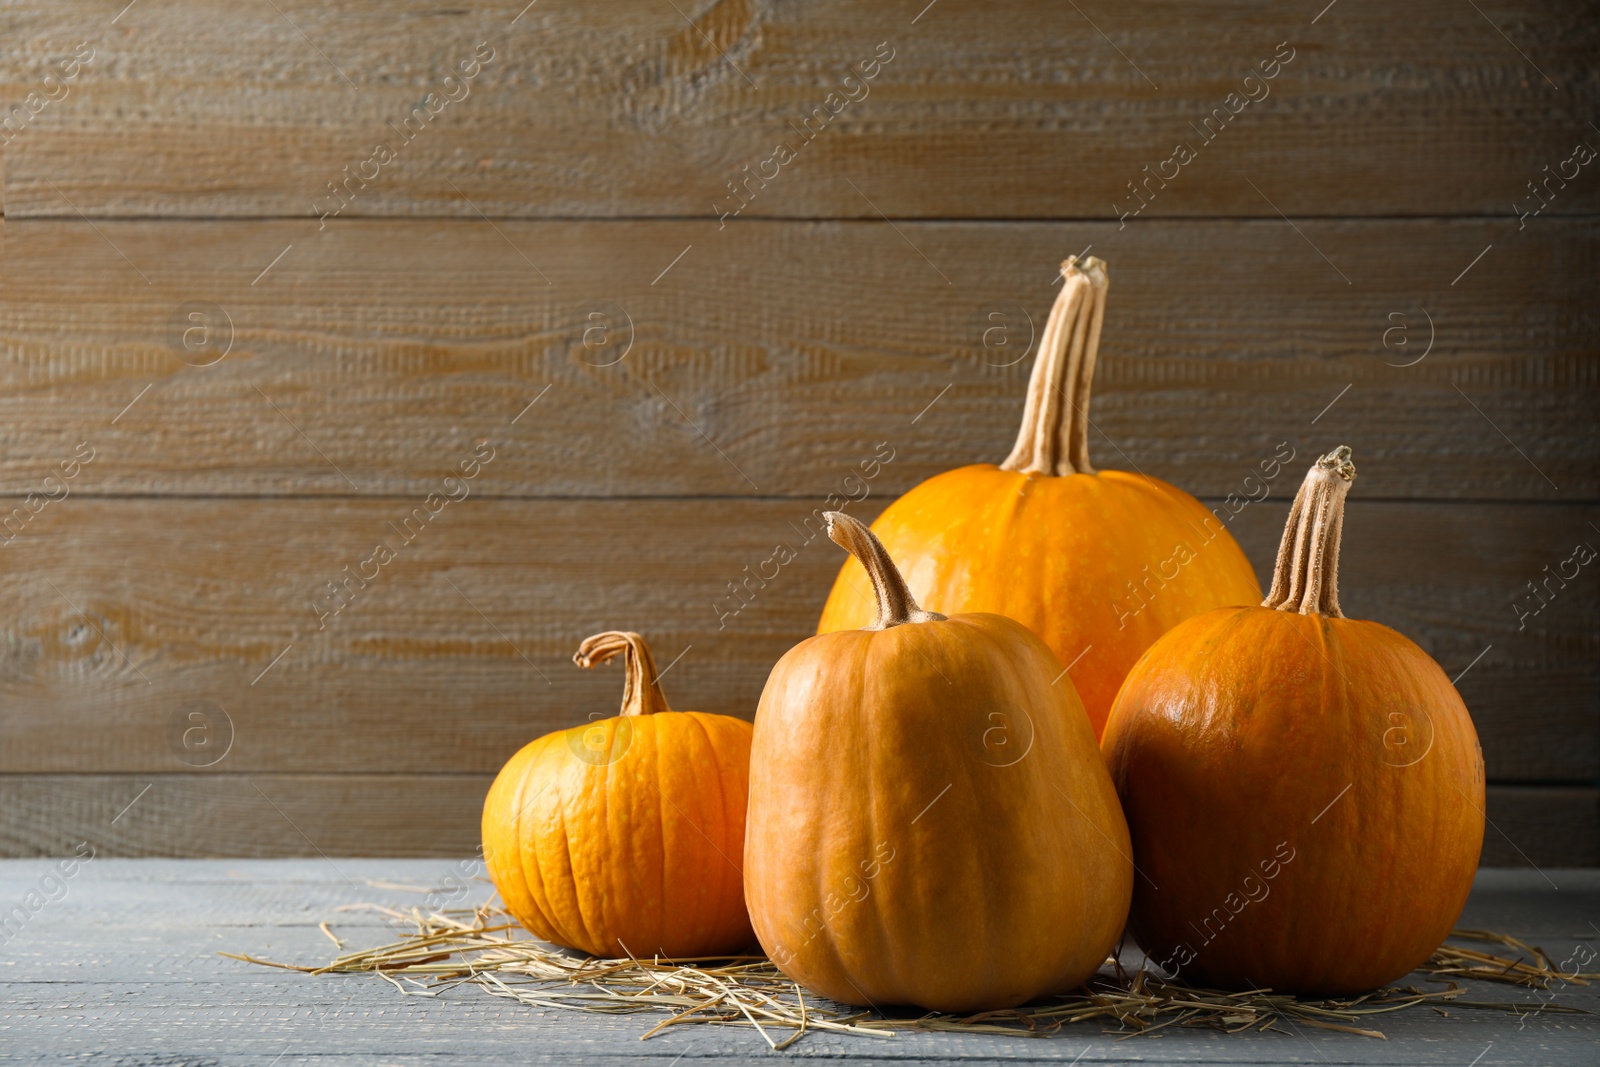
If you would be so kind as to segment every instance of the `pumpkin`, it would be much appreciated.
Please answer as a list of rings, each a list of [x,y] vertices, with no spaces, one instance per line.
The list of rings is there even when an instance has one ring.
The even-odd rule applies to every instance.
[[[1168,628],[1196,614],[1226,605],[1256,603],[1262,594],[1253,569],[1225,527],[1228,511],[1213,513],[1192,496],[1161,480],[1138,473],[1096,471],[1088,459],[1089,399],[1108,283],[1105,264],[1097,258],[1070,258],[1062,264],[1063,288],[1053,306],[1030,379],[1022,425],[1014,448],[1003,464],[974,464],[939,474],[912,489],[884,510],[872,528],[899,564],[917,600],[940,612],[995,612],[1014,618],[1035,631],[1067,666],[1098,736],[1118,687],[1135,661]],[[872,595],[858,562],[845,562],[823,611],[818,632],[857,628],[872,620]]]
[[[1345,618],[1338,604],[1337,572],[1345,498],[1356,473],[1348,447],[1321,456],[1308,474],[1289,513],[1270,592],[1260,607],[1225,608],[1188,620],[1157,641],[1130,673],[1112,710],[1103,746],[1130,824],[1139,872],[1129,929],[1156,962],[1205,984],[1326,996],[1368,990],[1403,976],[1424,962],[1453,928],[1470,891],[1483,837],[1485,786],[1481,752],[1467,708],[1438,664],[1408,638],[1376,622]]]
[[[893,562],[866,526],[841,513],[829,512],[829,536],[861,560],[877,597],[877,617],[866,628],[813,636],[789,651],[771,671],[756,715],[745,859],[746,898],[757,935],[767,954],[790,978],[834,1000],[860,1005],[913,1004],[944,1012],[1002,1008],[1073,988],[1095,972],[1122,931],[1131,891],[1131,855],[1126,827],[1087,718],[1056,656],[1020,623],[994,614],[942,615],[919,608]]]
[[[506,763],[491,787],[483,810],[482,829],[487,869],[508,911],[536,937],[604,957],[638,956],[699,957],[732,954],[752,944],[753,937],[743,900],[741,867],[752,725],[733,716],[672,711],[661,693],[650,649],[636,632],[605,632],[584,640],[574,658],[585,669],[623,655],[625,683],[621,715],[546,735],[526,745]]]

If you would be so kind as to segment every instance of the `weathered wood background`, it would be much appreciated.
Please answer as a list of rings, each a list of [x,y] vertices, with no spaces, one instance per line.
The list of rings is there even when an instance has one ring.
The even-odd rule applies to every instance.
[[[1600,571],[1571,562],[1580,543],[1600,546],[1599,169],[1576,146],[1600,147],[1600,11],[1593,3],[1044,3],[641,0],[603,4],[156,0],[0,0],[5,225],[0,231],[0,485],[9,517],[0,553],[0,855],[60,851],[83,839],[122,855],[462,854],[475,847],[478,807],[492,773],[526,739],[615,708],[617,672],[579,672],[567,657],[588,632],[622,626],[652,637],[675,705],[750,716],[770,662],[809,631],[840,557],[813,543],[734,616],[728,590],[881,446],[894,450],[858,510],[865,516],[941,468],[1005,455],[1059,260],[1090,245],[1114,277],[1093,412],[1100,464],[1138,468],[1221,502],[1285,441],[1299,458],[1349,442],[1361,467],[1346,534],[1346,607],[1417,638],[1458,682],[1481,733],[1491,782],[1486,864],[1600,865]],[[494,457],[382,574],[328,619],[314,605],[474,452]],[[1233,522],[1258,571],[1267,569],[1297,471]],[[329,185],[360,171],[382,141],[394,152],[341,208]],[[1183,142],[1199,147],[1175,178],[1132,190]],[[773,178],[730,193],[784,142],[795,154]],[[1278,57],[1275,78],[1244,81]]]
[[[730,1025],[675,1026],[639,1041],[665,1014],[593,1014],[539,1009],[465,987],[445,986],[436,997],[408,996],[373,976],[311,976],[223,957],[224,952],[300,965],[323,965],[336,951],[318,923],[324,919],[352,952],[395,940],[404,925],[369,908],[468,907],[493,897],[490,886],[466,881],[476,866],[438,859],[310,858],[282,860],[93,860],[7,944],[0,974],[0,1021],[8,1061],[33,1067],[215,1067],[272,1067],[333,1061],[341,1067],[394,1067],[398,1064],[581,1064],[585,1067],[746,1064],[771,1053],[754,1029]],[[1150,1042],[1131,1041],[1097,1018],[1046,1031],[1025,1043],[997,1034],[899,1031],[892,1042],[813,1028],[788,1050],[790,1061],[840,1067],[940,1067],[986,1063],[1057,1067],[1125,1067],[1128,1063],[1206,1067],[1282,1067],[1286,1064],[1355,1067],[1467,1067],[1477,1055],[1490,1067],[1543,1067],[1592,1063],[1600,1032],[1600,986],[1559,980],[1540,991],[1466,979],[1459,1000],[1435,1010],[1426,1006],[1366,1017],[1360,1025],[1386,1035],[1380,1040],[1305,1025],[1219,1034],[1199,1028],[1170,1027]],[[1541,946],[1568,975],[1594,959],[1589,923],[1600,910],[1600,871],[1545,869],[1480,871],[1459,927],[1503,931]],[[11,903],[38,891],[43,861],[0,860],[0,899]],[[1513,997],[1526,1006],[1519,1012],[1462,1009],[1463,1001],[1502,1003]],[[1434,975],[1419,971],[1398,983],[1433,990]],[[1134,971],[1145,959],[1129,941],[1120,958]]]

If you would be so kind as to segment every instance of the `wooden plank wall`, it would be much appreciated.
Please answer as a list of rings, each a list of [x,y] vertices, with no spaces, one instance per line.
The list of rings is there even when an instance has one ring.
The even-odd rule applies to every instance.
[[[1411,634],[1459,681],[1482,737],[1491,785],[1485,864],[1600,865],[1600,577],[1571,561],[1579,544],[1600,544],[1597,324],[1600,182],[1579,144],[1600,148],[1596,8],[1548,1],[1098,4],[734,0],[490,3],[0,0],[4,223],[0,286],[0,605],[0,855],[52,853],[84,839],[125,855],[462,854],[475,847],[477,807],[495,769],[526,739],[615,707],[616,672],[579,672],[567,659],[586,633],[621,626],[652,636],[676,706],[750,715],[770,662],[809,631],[840,557],[814,543],[734,616],[727,590],[882,447],[893,452],[858,509],[865,517],[939,469],[1005,455],[1058,261],[1091,246],[1114,277],[1093,411],[1100,464],[1146,470],[1218,503],[1285,441],[1300,458],[1349,442],[1361,465],[1346,532],[1346,608]],[[478,473],[337,616],[318,617],[324,594],[468,460]],[[1290,474],[1233,520],[1240,541],[1264,573],[1295,485]]]

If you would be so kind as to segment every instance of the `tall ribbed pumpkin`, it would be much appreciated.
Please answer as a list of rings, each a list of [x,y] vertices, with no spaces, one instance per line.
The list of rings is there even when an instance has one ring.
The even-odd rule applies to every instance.
[[[1023,622],[1046,642],[1068,667],[1098,737],[1122,678],[1146,648],[1176,623],[1216,607],[1259,602],[1261,591],[1250,564],[1219,518],[1188,493],[1141,473],[1095,470],[1088,458],[1089,400],[1108,282],[1105,264],[1096,257],[1062,263],[1063,288],[1053,306],[1031,376],[1021,430],[1010,456],[1001,465],[975,464],[945,472],[915,487],[888,507],[872,525],[921,603],[943,612],[995,612]],[[872,593],[858,562],[846,561],[823,611],[817,632],[859,628],[873,619]]]
[[[573,659],[586,669],[623,654],[626,676],[621,715],[543,736],[525,746],[502,768],[485,801],[482,824],[487,871],[511,914],[538,938],[605,957],[662,955],[677,958],[726,955],[750,946],[754,939],[743,900],[742,860],[751,724],[729,716],[671,710],[659,688],[653,657],[640,634],[608,631],[586,639]]]
[[[1013,620],[990,614],[941,615],[920,610],[880,543],[864,525],[840,513],[828,513],[829,535],[862,561],[877,596],[878,616],[866,629],[813,636],[791,650],[773,667],[756,717],[745,862],[746,896],[755,930],[769,956],[789,977],[835,1000],[862,1005],[914,1004],[944,1012],[1002,1008],[1078,986],[1100,966],[1123,929],[1133,878],[1126,826],[1086,716],[1057,658],[1035,635]]]
[[[1319,458],[1299,491],[1284,532],[1271,591],[1261,606],[1217,610],[1180,624],[1155,644],[1132,670],[1116,700],[1103,743],[1130,825],[1139,871],[1129,929],[1156,961],[1200,983],[1324,995],[1356,993],[1398,979],[1422,963],[1450,932],[1470,892],[1483,836],[1485,788],[1481,751],[1467,710],[1444,671],[1418,645],[1380,623],[1344,618],[1338,603],[1337,570],[1345,498],[1355,473],[1348,447]]]

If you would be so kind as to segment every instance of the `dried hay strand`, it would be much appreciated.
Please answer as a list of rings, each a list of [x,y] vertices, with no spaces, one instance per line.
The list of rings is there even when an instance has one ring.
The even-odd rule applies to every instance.
[[[393,943],[342,954],[323,966],[298,966],[232,953],[220,954],[246,962],[318,975],[367,973],[387,981],[404,995],[433,997],[463,984],[534,1007],[613,1015],[659,1012],[667,1016],[641,1035],[642,1041],[675,1026],[711,1023],[753,1027],[773,1050],[783,1050],[810,1030],[889,1039],[902,1029],[1038,1037],[1056,1033],[1068,1025],[1098,1021],[1121,1039],[1154,1034],[1171,1027],[1205,1027],[1232,1033],[1308,1026],[1386,1040],[1384,1033],[1364,1023],[1371,1017],[1424,1004],[1509,1011],[1588,1014],[1581,1009],[1544,1003],[1466,1001],[1456,978],[1502,982],[1546,991],[1555,982],[1586,984],[1600,974],[1560,971],[1545,952],[1506,935],[1476,930],[1455,931],[1452,938],[1498,944],[1518,952],[1516,959],[1446,943],[1420,970],[1446,984],[1445,989],[1387,988],[1358,996],[1309,1000],[1264,989],[1234,992],[1197,988],[1142,968],[1129,974],[1117,958],[1078,991],[1047,1003],[967,1015],[937,1014],[895,1017],[812,999],[763,955],[697,959],[598,959],[564,951],[527,937],[503,910],[489,903],[472,910],[401,911],[369,903],[344,907],[370,910],[413,924],[415,931]]]
[[[1423,969],[1430,974],[1516,984],[1547,991],[1553,983],[1569,983],[1587,986],[1592,980],[1600,980],[1600,972],[1562,971],[1541,948],[1531,946],[1516,938],[1490,931],[1476,930],[1455,930],[1450,936],[1454,939],[1494,943],[1513,949],[1519,954],[1515,960],[1447,943],[1439,948]]]

